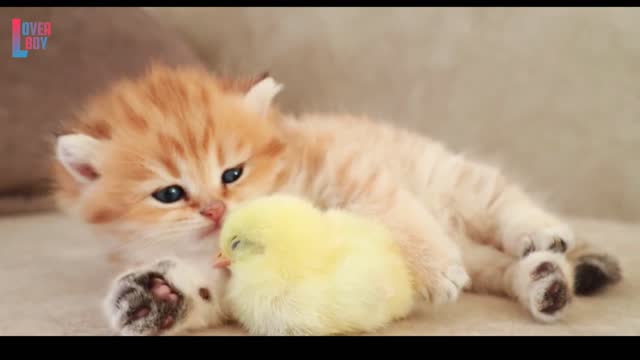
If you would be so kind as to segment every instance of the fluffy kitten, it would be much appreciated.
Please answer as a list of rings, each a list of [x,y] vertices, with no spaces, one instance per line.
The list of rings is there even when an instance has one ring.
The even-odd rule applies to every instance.
[[[227,210],[247,199],[278,191],[304,196],[321,206],[345,208],[381,220],[392,229],[419,281],[419,291],[431,303],[454,302],[462,288],[516,298],[537,319],[550,322],[562,316],[574,293],[589,293],[620,278],[616,260],[578,245],[571,229],[558,217],[537,205],[515,184],[509,182],[498,170],[451,153],[441,144],[418,134],[367,119],[346,115],[305,115],[298,118],[280,113],[270,102],[281,87],[268,77],[238,81],[223,80],[198,69],[171,69],[157,66],[140,79],[120,81],[106,93],[92,100],[57,142],[55,172],[60,206],[116,240],[115,250],[127,264],[139,263],[140,267],[116,278],[105,305],[113,327],[124,334],[166,334],[218,325],[226,318],[224,299],[224,276],[210,268],[217,232]]]

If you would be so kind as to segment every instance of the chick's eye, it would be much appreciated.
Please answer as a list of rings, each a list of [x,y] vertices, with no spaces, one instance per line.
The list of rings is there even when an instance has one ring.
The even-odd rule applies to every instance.
[[[243,172],[243,166],[236,166],[238,167],[231,168],[226,170],[222,173],[221,180],[223,184],[229,184],[234,182],[238,180],[241,176]]]
[[[234,240],[231,245],[231,250],[235,250],[240,243],[240,240]]]
[[[160,202],[165,203],[173,203],[178,201],[184,198],[186,194],[183,188],[177,185],[173,185],[164,188],[157,191],[152,194],[153,197]]]

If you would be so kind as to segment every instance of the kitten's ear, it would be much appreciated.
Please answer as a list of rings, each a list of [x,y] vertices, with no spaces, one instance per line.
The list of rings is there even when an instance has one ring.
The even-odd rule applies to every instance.
[[[283,87],[284,86],[274,81],[269,75],[252,86],[244,96],[244,104],[251,110],[262,116],[266,113],[270,106],[274,97],[280,92]]]
[[[56,151],[57,158],[67,171],[79,182],[83,184],[87,184],[93,181],[99,177],[96,167],[96,162],[98,153],[102,144],[100,141],[90,136],[82,134],[70,134],[66,135],[62,135],[57,138]]]
[[[238,78],[239,77],[219,76],[218,78],[218,82],[221,89],[226,92],[238,93],[244,95],[255,85],[271,75],[266,71],[257,76]]]

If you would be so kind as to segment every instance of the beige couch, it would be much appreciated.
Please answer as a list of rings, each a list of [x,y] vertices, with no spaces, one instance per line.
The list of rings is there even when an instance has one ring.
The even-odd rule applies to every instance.
[[[579,235],[620,257],[624,281],[595,297],[576,299],[566,319],[556,324],[537,324],[516,304],[502,298],[465,294],[459,303],[431,310],[423,308],[418,314],[385,330],[382,334],[409,335],[511,335],[548,334],[569,335],[617,334],[640,335],[640,288],[640,169],[636,163],[640,148],[640,87],[640,46],[640,9],[462,9],[333,9],[151,8],[146,10],[185,38],[212,69],[236,74],[269,71],[286,86],[278,102],[289,111],[315,110],[365,112],[443,139],[456,149],[501,165],[557,210],[567,215]],[[98,243],[84,226],[51,211],[42,213],[8,215],[0,219],[1,246],[0,257],[0,334],[110,334],[99,307],[111,271]],[[205,334],[243,334],[238,328],[224,327]]]

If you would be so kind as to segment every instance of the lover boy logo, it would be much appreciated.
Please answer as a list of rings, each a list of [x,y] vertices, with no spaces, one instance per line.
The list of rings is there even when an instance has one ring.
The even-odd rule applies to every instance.
[[[38,51],[47,50],[48,40],[51,35],[51,22],[22,21],[20,18],[12,18],[12,58],[25,58],[29,55],[30,51]]]

